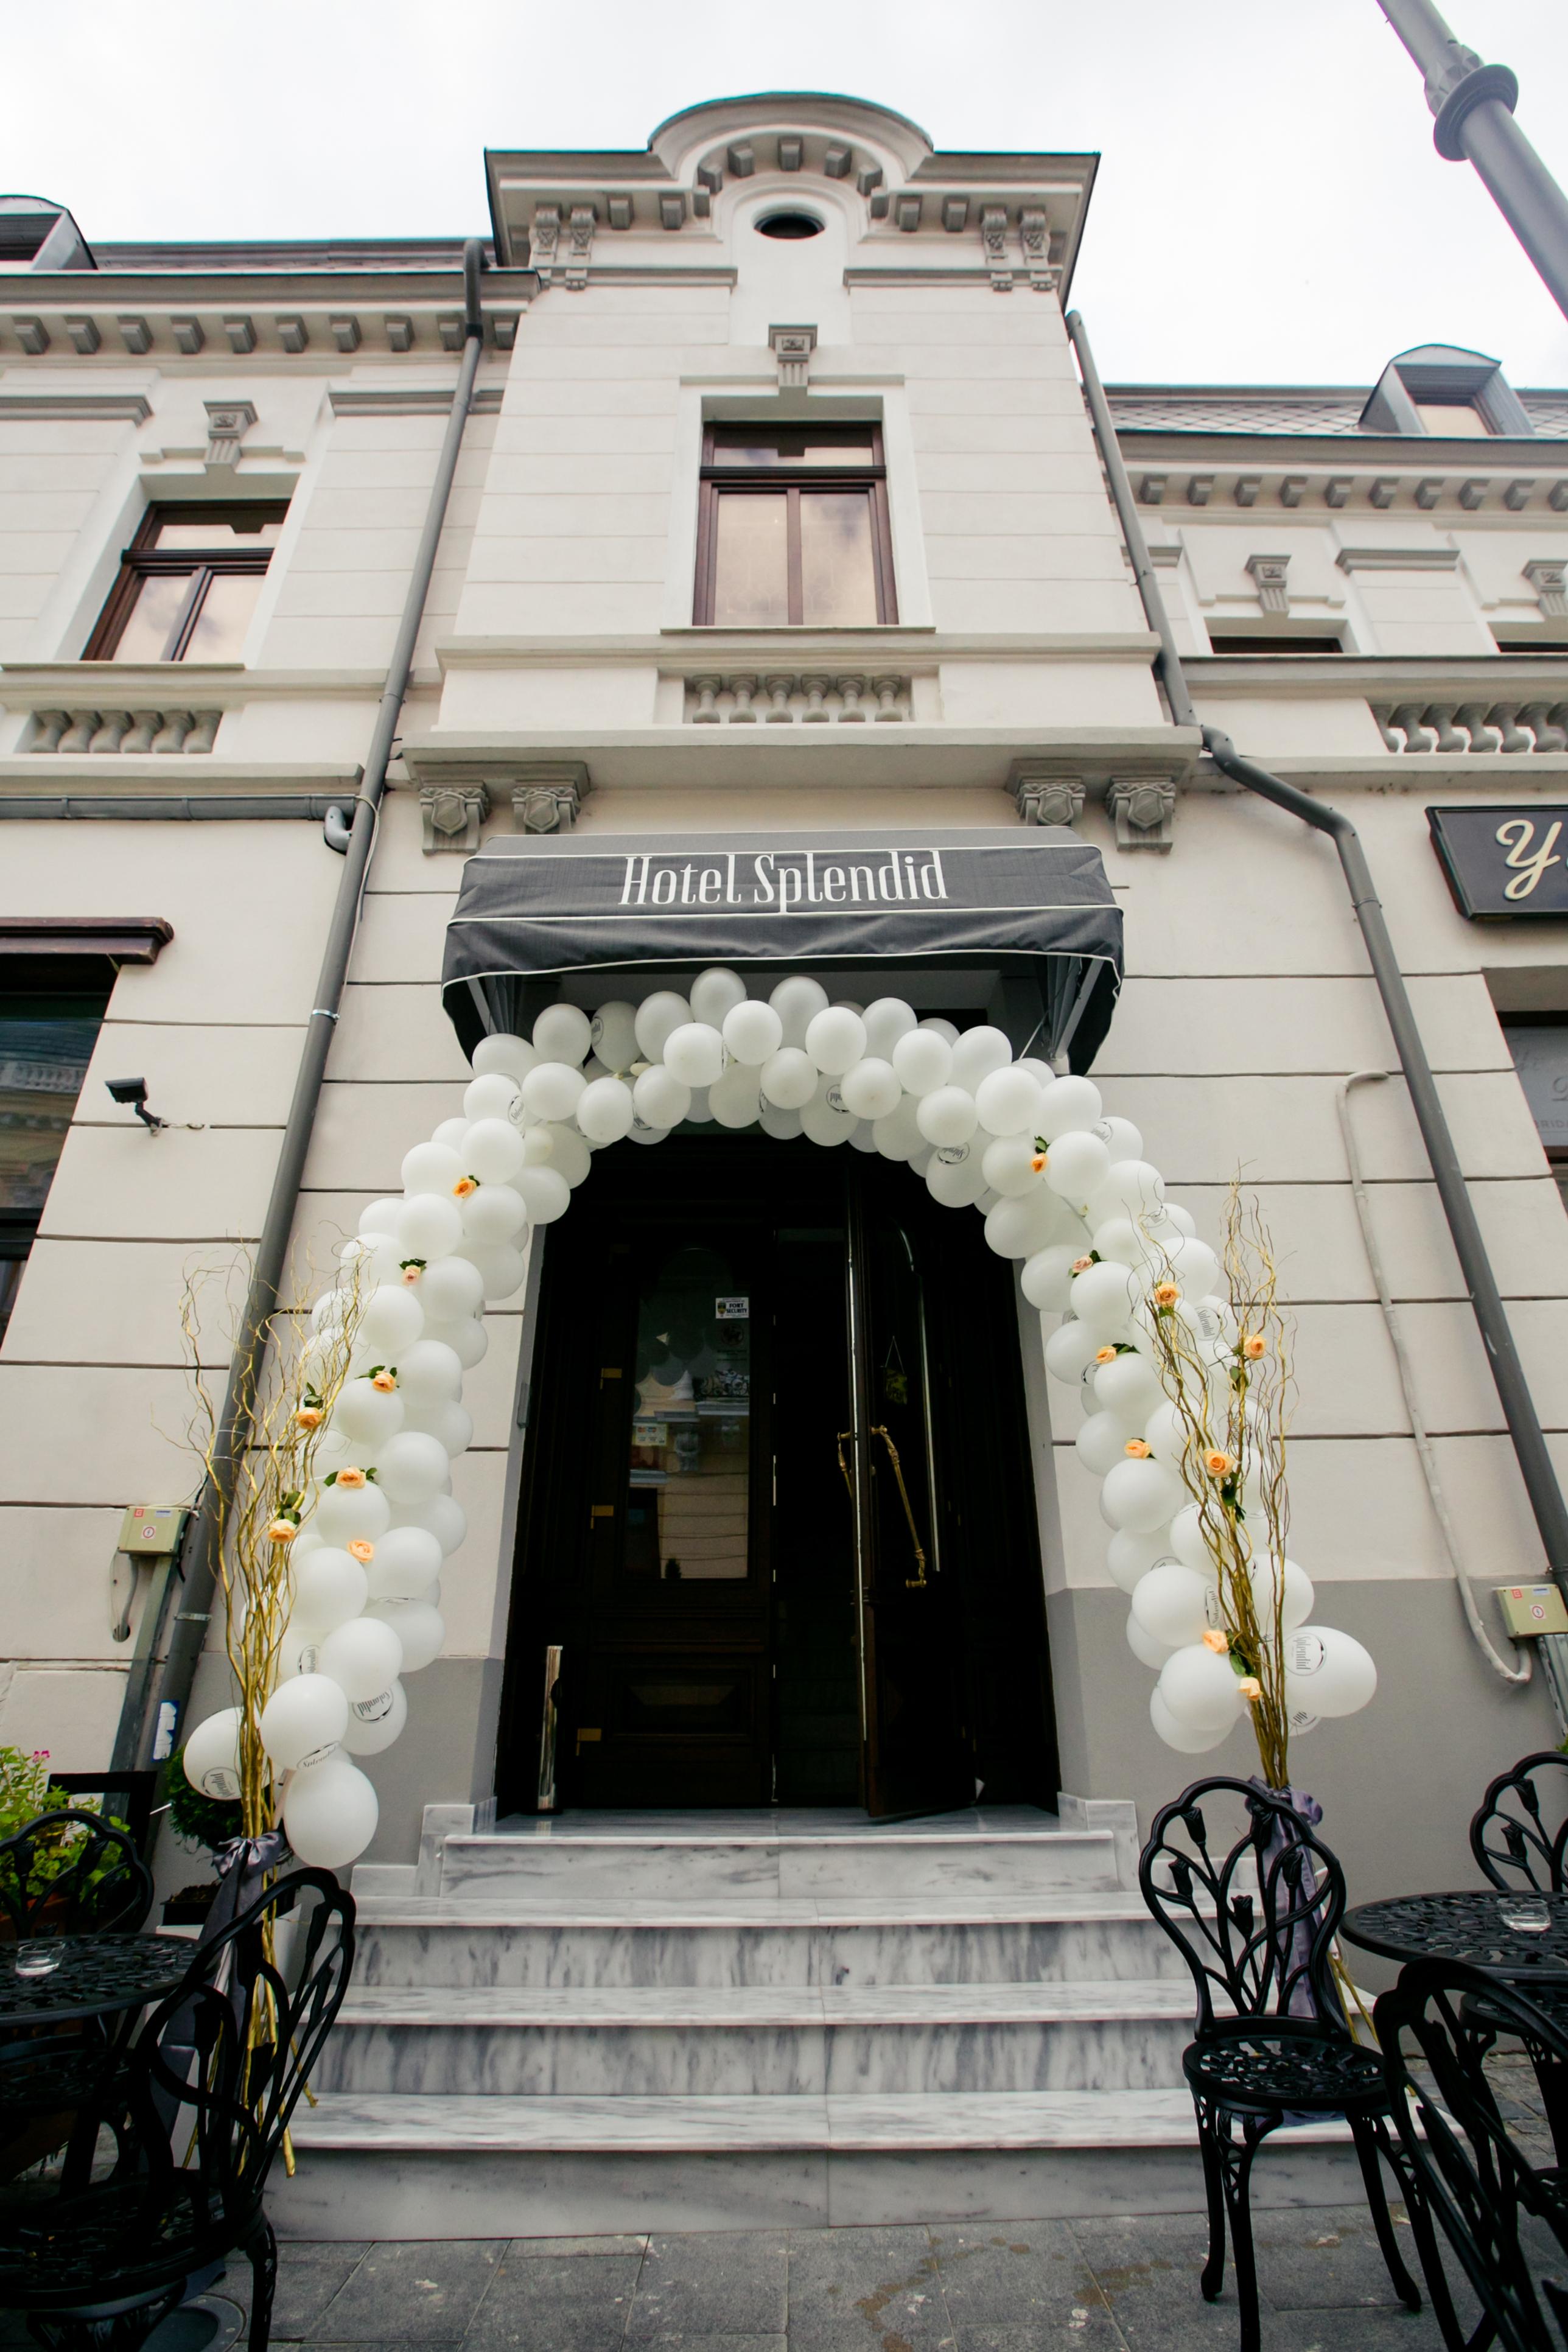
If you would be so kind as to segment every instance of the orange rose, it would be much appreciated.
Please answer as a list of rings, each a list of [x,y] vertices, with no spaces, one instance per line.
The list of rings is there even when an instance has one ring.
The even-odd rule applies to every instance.
[[[1116,1347],[1107,1344],[1097,1350],[1094,1360],[1098,1364],[1101,1365],[1115,1361],[1117,1353]]]
[[[1086,1255],[1079,1258],[1073,1262],[1070,1270],[1071,1274],[1075,1276],[1088,1270],[1095,1261],[1091,1257]]]
[[[1233,1473],[1237,1464],[1228,1454],[1217,1449],[1212,1449],[1205,1453],[1204,1459],[1205,1471],[1215,1479],[1227,1476]]]
[[[470,1175],[460,1177],[451,1189],[453,1196],[458,1199],[464,1199],[469,1196],[479,1189],[479,1181]]]
[[[1155,1286],[1153,1295],[1155,1303],[1162,1307],[1172,1307],[1179,1301],[1181,1295],[1178,1286],[1168,1280]]]
[[[1134,1459],[1145,1459],[1151,1456],[1152,1449],[1145,1440],[1135,1438],[1127,1442],[1124,1448],[1125,1456]]]
[[[1216,1655],[1228,1655],[1229,1639],[1226,1633],[1220,1630],[1212,1628],[1205,1632],[1202,1637],[1203,1645]]]
[[[297,1411],[294,1418],[297,1426],[305,1431],[312,1430],[321,1425],[324,1416],[321,1409],[311,1406],[303,1406]]]
[[[1238,1678],[1237,1684],[1238,1696],[1247,1702],[1255,1704],[1260,1700],[1263,1695],[1261,1683],[1256,1676],[1247,1675]]]
[[[364,1469],[356,1465],[349,1465],[338,1472],[335,1483],[344,1490],[356,1490],[364,1486],[367,1483]]]
[[[1031,1156],[1030,1166],[1031,1171],[1037,1174],[1044,1172],[1047,1164],[1047,1155],[1042,1152],[1037,1152]]]
[[[284,1517],[279,1517],[270,1521],[267,1529],[267,1535],[269,1541],[279,1545],[290,1542],[298,1532],[298,1524],[293,1520]]]
[[[368,1566],[374,1557],[374,1544],[364,1538],[355,1538],[348,1542],[345,1548],[349,1555],[363,1565]]]
[[[371,1385],[379,1392],[390,1394],[395,1391],[397,1384],[395,1370],[384,1368],[372,1375]]]
[[[410,1264],[401,1270],[401,1281],[405,1286],[411,1286],[416,1285],[422,1277],[423,1267],[416,1264]]]
[[[1255,1361],[1262,1358],[1266,1351],[1266,1341],[1260,1335],[1250,1335],[1243,1340],[1241,1352],[1247,1360]]]

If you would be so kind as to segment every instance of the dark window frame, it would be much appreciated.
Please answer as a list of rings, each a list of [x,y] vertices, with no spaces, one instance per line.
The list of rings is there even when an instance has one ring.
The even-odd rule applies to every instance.
[[[804,619],[799,505],[800,490],[847,488],[868,494],[877,616],[874,625],[896,625],[898,614],[882,426],[707,425],[704,429],[700,480],[694,625],[748,625],[714,623],[717,584],[718,502],[722,495],[783,497],[786,501],[786,596],[789,627],[842,626]],[[816,460],[809,466],[782,457],[771,464],[726,462],[726,450],[737,448],[744,436],[781,451],[829,440],[839,431],[846,436],[846,461],[839,465]],[[864,435],[864,456],[850,453],[849,434]]]
[[[163,525],[205,522],[259,527],[284,520],[288,501],[160,502],[149,506],[130,545],[121,551],[121,571],[85,648],[83,660],[111,659],[148,580],[189,575],[191,584],[158,661],[170,663],[183,660],[215,577],[261,577],[268,569],[274,547],[264,544],[252,551],[231,548],[160,550],[155,542]]]

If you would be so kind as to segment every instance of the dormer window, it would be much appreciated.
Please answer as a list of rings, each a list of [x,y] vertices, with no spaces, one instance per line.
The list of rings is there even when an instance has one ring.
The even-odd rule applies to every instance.
[[[1417,401],[1415,404],[1416,414],[1428,435],[1446,437],[1488,437],[1491,429],[1478,410],[1469,402],[1449,403]]]
[[[812,426],[709,425],[706,432],[701,473],[695,622],[721,626],[867,626],[897,620],[881,432],[878,425],[827,425]]]
[[[1455,347],[1426,344],[1400,354],[1389,362],[1358,420],[1363,431],[1390,435],[1423,435],[1439,438],[1524,437],[1533,434],[1532,421],[1495,361],[1487,355]]]

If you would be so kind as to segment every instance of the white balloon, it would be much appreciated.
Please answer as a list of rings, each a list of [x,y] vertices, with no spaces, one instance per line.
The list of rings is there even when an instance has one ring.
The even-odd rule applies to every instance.
[[[905,1001],[895,997],[882,997],[868,1004],[863,1015],[867,1034],[867,1055],[890,1062],[897,1042],[915,1028],[916,1017],[912,1009]]]
[[[638,1006],[635,1018],[636,1039],[642,1055],[651,1063],[661,1060],[666,1041],[671,1032],[691,1022],[692,1013],[689,1000],[674,992],[666,990],[653,992]]]
[[[1165,1400],[1158,1374],[1148,1358],[1135,1352],[1121,1353],[1097,1371],[1094,1385],[1097,1401],[1106,1410],[1115,1412],[1133,1423],[1140,1423]]]
[[[348,1720],[348,1700],[339,1683],[313,1671],[298,1675],[276,1689],[262,1710],[258,1728],[263,1747],[274,1764],[288,1771],[317,1762],[331,1755],[341,1739]]]
[[[964,1145],[935,1151],[927,1171],[926,1182],[931,1196],[945,1207],[973,1206],[985,1190],[982,1154]]]
[[[1152,1568],[1138,1582],[1132,1594],[1132,1612],[1152,1639],[1172,1650],[1200,1642],[1210,1626],[1210,1601],[1215,1589],[1188,1568],[1173,1561]]]
[[[1205,1300],[1214,1292],[1222,1276],[1217,1255],[1209,1246],[1194,1237],[1183,1237],[1167,1251],[1172,1276],[1179,1285],[1184,1297],[1195,1301]]]
[[[931,1149],[926,1145],[918,1127],[918,1108],[915,1098],[905,1094],[892,1112],[875,1120],[873,1129],[873,1139],[876,1150],[885,1158],[894,1161],[912,1160],[918,1152]]]
[[[523,1200],[530,1223],[538,1225],[552,1223],[563,1214],[570,1204],[571,1188],[567,1177],[552,1166],[525,1166],[516,1174],[515,1188]]]
[[[361,1213],[357,1222],[357,1231],[362,1235],[395,1238],[397,1231],[397,1221],[405,1204],[402,1196],[382,1198],[370,1202]]]
[[[396,1433],[402,1426],[405,1416],[405,1402],[396,1391],[387,1393],[375,1390],[369,1376],[363,1374],[346,1380],[331,1409],[331,1427],[352,1441],[376,1447]]]
[[[1111,1160],[1105,1175],[1096,1189],[1090,1203],[1092,1223],[1115,1215],[1125,1215],[1133,1220],[1156,1215],[1163,1205],[1164,1180],[1156,1167],[1140,1158]],[[1110,1152],[1102,1138],[1096,1135],[1093,1139]]]
[[[690,1108],[691,1089],[662,1063],[656,1063],[637,1076],[633,1087],[634,1113],[647,1127],[668,1130],[685,1119]]]
[[[924,1139],[940,1149],[967,1142],[979,1127],[978,1112],[973,1097],[954,1084],[936,1088],[920,1098],[916,1115],[918,1127]]]
[[[1097,1189],[1109,1164],[1106,1149],[1097,1137],[1086,1132],[1068,1131],[1051,1142],[1047,1154],[1044,1182],[1061,1197],[1076,1203],[1087,1202]]]
[[[284,1797],[283,1826],[296,1858],[310,1866],[334,1870],[343,1868],[362,1853],[374,1837],[378,1820],[378,1801],[373,1783],[343,1756],[334,1755],[310,1769],[299,1771],[289,1782]]]
[[[560,1061],[540,1062],[522,1083],[523,1108],[536,1119],[552,1122],[568,1120],[574,1114],[587,1082],[581,1067]]]
[[[1172,1552],[1186,1566],[1213,1579],[1218,1574],[1204,1536],[1201,1508],[1196,1503],[1188,1502],[1173,1516],[1170,1536]]]
[[[519,1036],[507,1033],[493,1033],[479,1042],[470,1058],[476,1076],[497,1074],[508,1075],[519,1083],[538,1058],[531,1045]]]
[[[1026,1138],[1032,1146],[1044,1104],[1044,1092],[1030,1075],[1013,1065],[994,1070],[981,1079],[974,1097],[981,1121],[995,1136]]]
[[[1012,1045],[1003,1031],[986,1024],[963,1031],[953,1046],[951,1082],[974,1095],[985,1076],[1004,1069],[1012,1060]]]
[[[362,1615],[331,1632],[321,1643],[317,1671],[340,1685],[349,1701],[369,1698],[387,1688],[397,1676],[403,1663],[402,1646],[393,1627],[384,1622]]]
[[[739,1129],[754,1124],[759,1117],[761,1107],[759,1073],[755,1068],[733,1062],[721,1078],[709,1091],[709,1105],[716,1121],[726,1128]]]
[[[1182,1727],[1218,1734],[1232,1727],[1243,1706],[1229,1657],[1199,1643],[1178,1649],[1161,1670],[1158,1690],[1172,1716]]]
[[[1143,1140],[1141,1130],[1129,1120],[1120,1116],[1108,1115],[1097,1122],[1093,1130],[1106,1145],[1113,1162],[1124,1160],[1137,1160],[1143,1158]]]
[[[395,1282],[403,1279],[398,1243],[386,1235],[355,1235],[338,1252],[345,1286],[364,1290],[384,1283]],[[438,1205],[435,1196],[422,1196]]]
[[[824,1076],[809,1102],[801,1110],[802,1129],[806,1137],[818,1145],[833,1147],[848,1141],[855,1124],[854,1114],[846,1108],[836,1080]]]
[[[413,1410],[425,1402],[456,1401],[461,1392],[463,1366],[458,1355],[449,1345],[430,1337],[428,1333],[401,1358],[397,1373],[400,1394],[406,1408]]]
[[[493,1119],[507,1120],[518,1097],[521,1081],[503,1074],[495,1073],[474,1077],[466,1088],[463,1099],[464,1117],[468,1121],[477,1123]]]
[[[946,1038],[922,1024],[898,1038],[890,1058],[903,1088],[913,1097],[922,1097],[948,1085],[952,1065],[952,1048]]]
[[[324,1543],[310,1551],[295,1567],[292,1616],[325,1633],[360,1615],[370,1594],[366,1569],[345,1551]],[[378,1558],[383,1544],[377,1543]]]
[[[1259,1626],[1265,1639],[1271,1638],[1276,1622],[1276,1612],[1281,1599],[1279,1589],[1282,1580],[1282,1628],[1286,1634],[1303,1625],[1311,1614],[1315,1602],[1315,1591],[1310,1579],[1298,1564],[1287,1557],[1281,1562],[1274,1556],[1263,1556],[1254,1559],[1249,1574]]]
[[[623,1138],[630,1130],[636,1112],[632,1089],[618,1077],[606,1076],[592,1081],[585,1088],[577,1105],[576,1119],[584,1134],[593,1142],[607,1145]]]
[[[353,1486],[344,1484],[345,1473],[340,1471],[331,1486],[322,1489],[312,1514],[313,1529],[327,1545],[345,1545],[353,1541],[375,1541],[389,1524],[391,1515],[388,1498],[375,1483]],[[405,1442],[400,1432],[386,1442],[394,1446]]]
[[[601,1005],[591,1018],[590,1032],[595,1056],[607,1071],[624,1076],[637,1057],[634,1007],[627,1002],[613,999]]]
[[[356,1354],[370,1352],[393,1362],[402,1349],[420,1338],[426,1318],[414,1290],[400,1284],[379,1286],[365,1303],[355,1333]]]
[[[487,1248],[469,1244],[467,1253],[482,1278],[487,1302],[500,1302],[513,1296],[526,1279],[526,1261],[519,1251],[505,1244]],[[539,1175],[551,1171],[523,1171]],[[548,1222],[541,1216],[536,1222]]]
[[[400,1164],[402,1181],[405,1193],[450,1194],[454,1185],[461,1180],[466,1171],[457,1153],[445,1145],[426,1141],[413,1147]]]
[[[1042,1105],[1040,1129],[1049,1146],[1069,1132],[1089,1132],[1102,1116],[1102,1103],[1098,1088],[1085,1077],[1068,1076],[1060,1077],[1046,1091]]]
[[[1062,1324],[1045,1342],[1044,1352],[1047,1372],[1068,1384],[1080,1383],[1085,1371],[1093,1361],[1100,1341],[1085,1324],[1076,1319],[1069,1319]]]
[[[464,1240],[488,1249],[510,1241],[522,1231],[528,1222],[526,1206],[521,1196],[512,1184],[487,1181],[463,1203],[462,1223]],[[421,1285],[419,1296],[428,1318],[428,1301]],[[614,1085],[618,1082],[605,1079],[603,1084]]]
[[[717,1028],[693,1021],[673,1030],[664,1043],[664,1061],[672,1076],[694,1090],[714,1085],[722,1075],[725,1056],[721,1034]]]
[[[694,1020],[720,1030],[728,1014],[746,1000],[746,983],[734,971],[725,967],[711,967],[698,975],[690,989],[690,1003]]]
[[[818,1072],[801,1046],[785,1045],[773,1054],[761,1067],[761,1091],[770,1103],[780,1108],[799,1110],[815,1097]]]
[[[1107,1564],[1114,1582],[1130,1595],[1148,1570],[1170,1559],[1168,1530],[1163,1528],[1142,1535],[1121,1529],[1111,1536],[1107,1551]]]
[[[1154,1729],[1165,1745],[1176,1752],[1189,1754],[1205,1753],[1219,1746],[1235,1727],[1229,1720],[1218,1730],[1196,1728],[1179,1720],[1172,1714],[1157,1685],[1150,1697],[1150,1716]]]
[[[996,1139],[986,1146],[984,1162],[988,1183],[1001,1197],[1022,1196],[1041,1188],[1041,1171],[1033,1165],[1038,1155],[1031,1134],[1004,1134],[989,1127],[989,1123],[983,1121]]]
[[[368,1599],[423,1597],[440,1575],[444,1556],[438,1538],[426,1528],[405,1525],[390,1528],[378,1543],[365,1590],[357,1610],[347,1614],[359,1614]]]
[[[578,1006],[558,1002],[545,1008],[534,1022],[531,1043],[536,1055],[542,1060],[581,1066],[592,1044],[592,1027],[587,1014]]]
[[[1142,1664],[1158,1672],[1172,1654],[1173,1645],[1161,1642],[1150,1634],[1134,1612],[1130,1610],[1126,1622],[1125,1633],[1128,1646]]]
[[[943,1017],[929,1015],[920,1020],[917,1025],[921,1030],[940,1035],[951,1047],[956,1045],[960,1034],[956,1024]]]
[[[457,1152],[460,1160],[470,1123],[466,1116],[458,1115],[440,1122],[434,1131],[432,1140]]]
[[[783,1040],[783,1022],[772,1004],[750,1002],[737,1003],[724,1017],[721,1032],[725,1047],[738,1063],[758,1069],[778,1049]]]
[[[771,992],[769,1002],[782,1022],[784,1046],[803,1048],[808,1024],[829,1003],[827,992],[817,981],[803,974],[793,974],[781,981]]]
[[[858,1118],[874,1122],[896,1113],[903,1098],[901,1086],[889,1062],[868,1055],[852,1065],[843,1074],[840,1089],[844,1101]]]
[[[807,1024],[803,1047],[819,1071],[838,1077],[866,1055],[866,1027],[856,1013],[836,1004],[819,1012]]]
[[[435,1435],[450,1458],[465,1452],[472,1442],[474,1428],[472,1415],[458,1402],[427,1403],[409,1414],[407,1428]]]
[[[389,1624],[396,1633],[402,1649],[404,1675],[422,1670],[439,1654],[445,1639],[445,1622],[436,1607],[426,1601],[373,1601],[367,1605],[366,1617]]]
[[[381,1753],[395,1742],[407,1724],[407,1700],[400,1681],[395,1681],[388,1690],[364,1701],[351,1703],[350,1719],[341,1746],[350,1754],[357,1756]]]
[[[1126,1447],[1136,1435],[1136,1431],[1110,1412],[1103,1411],[1090,1413],[1076,1434],[1075,1446],[1078,1457],[1093,1475],[1103,1478],[1119,1463],[1127,1459]]]
[[[449,1322],[427,1321],[426,1330],[426,1339],[447,1346],[457,1355],[463,1369],[471,1369],[483,1360],[488,1351],[488,1333],[482,1322],[467,1317]],[[479,1301],[483,1304],[483,1276],[471,1261],[463,1261],[475,1275],[479,1286]]]
[[[988,1246],[1000,1255],[1015,1259],[1030,1259],[1051,1244],[1059,1231],[1061,1222],[1058,1202],[1040,1189],[1023,1195],[1001,1199],[985,1217],[985,1237]],[[989,1152],[981,1159],[983,1170]]]
[[[239,1740],[242,1724],[241,1710],[232,1706],[209,1717],[191,1733],[184,1747],[183,1766],[186,1780],[203,1795],[219,1801],[233,1801],[241,1796]]]
[[[1187,1447],[1188,1440],[1187,1432],[1175,1403],[1163,1399],[1148,1416],[1142,1433],[1156,1457],[1178,1471]]]
[[[478,1120],[470,1129],[463,1148],[467,1173],[479,1179],[482,1184],[509,1184],[524,1161],[525,1152],[523,1139],[518,1129],[506,1118],[489,1118]],[[547,1070],[563,1066],[540,1066]]]
[[[1283,1646],[1285,1696],[1288,1705],[1323,1718],[1336,1718],[1355,1713],[1369,1703],[1378,1686],[1375,1663],[1362,1643],[1338,1628],[1303,1624],[1287,1633]]]
[[[1072,1277],[1071,1306],[1078,1318],[1095,1331],[1102,1342],[1125,1339],[1131,1337],[1131,1317],[1139,1293],[1136,1283],[1129,1269],[1113,1261],[1092,1264]]]
[[[464,1229],[464,1215],[456,1200],[437,1194],[416,1194],[403,1202],[397,1222],[396,1246],[400,1258],[419,1257],[427,1261],[445,1256],[460,1245]]]
[[[573,1189],[586,1178],[592,1167],[592,1155],[587,1143],[574,1125],[560,1123],[547,1123],[531,1129],[525,1140],[525,1166],[546,1166],[562,1178]],[[526,1196],[526,1187],[520,1182],[517,1188]]]
[[[437,1494],[422,1505],[401,1508],[398,1523],[424,1528],[435,1535],[445,1555],[448,1557],[460,1548],[466,1538],[468,1519],[461,1507],[451,1496]]]
[[[464,1319],[479,1312],[483,1303],[483,1288],[475,1268],[462,1258],[445,1258],[438,1263],[427,1265],[418,1286],[418,1297],[428,1325]]]
[[[1108,1473],[1100,1495],[1101,1516],[1114,1528],[1145,1533],[1168,1522],[1184,1497],[1180,1482],[1168,1469],[1152,1459],[1124,1459]]]
[[[776,1139],[793,1139],[803,1134],[802,1113],[799,1108],[777,1107],[763,1101],[759,1121],[763,1132]]]
[[[392,1439],[381,1454],[378,1469],[379,1486],[387,1502],[399,1505],[422,1505],[442,1489],[447,1475],[447,1455],[437,1439],[425,1433],[405,1432]]]
[[[1175,1225],[1186,1238],[1195,1237],[1196,1230],[1195,1222],[1189,1212],[1180,1205],[1167,1199],[1164,1207],[1164,1215],[1167,1221]]]
[[[1055,1244],[1035,1252],[1025,1264],[1020,1279],[1025,1297],[1041,1312],[1064,1312],[1069,1303],[1072,1263],[1077,1254],[1072,1246]]]

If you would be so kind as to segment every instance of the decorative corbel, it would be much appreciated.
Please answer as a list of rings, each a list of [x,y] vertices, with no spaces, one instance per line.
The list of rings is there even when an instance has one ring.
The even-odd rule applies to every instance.
[[[1114,821],[1118,847],[1126,850],[1151,850],[1168,852],[1172,845],[1176,795],[1174,782],[1167,779],[1111,779],[1107,785],[1107,806]]]
[[[489,795],[483,783],[420,786],[418,794],[423,824],[423,846],[426,856],[439,854],[472,855],[480,847],[480,828],[490,809]]]
[[[562,225],[560,208],[555,205],[542,205],[535,208],[531,229],[530,265],[538,274],[542,285],[548,285],[552,280],[556,261]]]
[[[1007,252],[1008,215],[1005,206],[984,206],[980,217],[982,241],[993,290],[1008,291],[1013,289],[1014,275]]]
[[[1021,211],[1019,224],[1024,259],[1032,289],[1044,292],[1055,291],[1059,280],[1059,271],[1050,266],[1047,222],[1046,213],[1038,208]]]
[[[1020,819],[1025,824],[1071,826],[1081,815],[1086,797],[1085,781],[1081,776],[1060,774],[1024,761],[1016,762],[1009,780]]]
[[[1522,574],[1535,591],[1542,617],[1549,619],[1568,619],[1568,562],[1534,558],[1522,567]]]
[[[542,835],[573,830],[580,813],[582,801],[590,788],[589,772],[584,761],[526,763],[514,772],[511,792],[514,828],[520,834]]]
[[[596,214],[593,205],[573,205],[569,215],[570,249],[565,272],[564,284],[569,290],[582,290],[586,285],[590,254],[596,224]]]
[[[1288,615],[1289,607],[1287,582],[1289,556],[1254,554],[1247,559],[1245,569],[1254,580],[1261,610],[1265,613]]]
[[[209,467],[233,467],[238,460],[242,437],[257,421],[257,408],[250,401],[230,402],[205,401],[204,404],[208,422],[208,440],[205,462]]]
[[[770,325],[767,341],[776,359],[778,386],[781,391],[806,389],[808,383],[811,357],[817,342],[817,330],[815,324]]]

